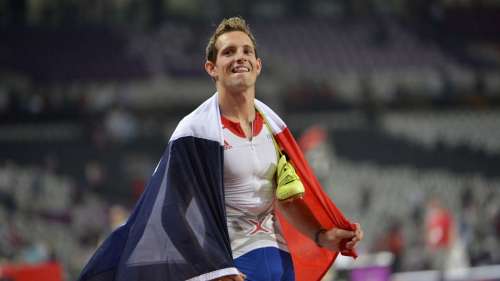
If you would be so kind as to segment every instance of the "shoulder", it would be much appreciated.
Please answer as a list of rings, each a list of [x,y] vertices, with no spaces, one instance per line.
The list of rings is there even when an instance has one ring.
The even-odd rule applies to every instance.
[[[192,112],[183,118],[179,123],[171,136],[170,141],[173,141],[180,138],[189,136],[221,142],[221,134],[220,115],[218,107],[217,93],[204,102]]]
[[[266,120],[272,129],[273,133],[274,134],[278,133],[282,131],[287,127],[285,123],[277,113],[275,112],[268,106],[262,102],[256,99],[255,102],[256,108],[265,116],[263,116]]]

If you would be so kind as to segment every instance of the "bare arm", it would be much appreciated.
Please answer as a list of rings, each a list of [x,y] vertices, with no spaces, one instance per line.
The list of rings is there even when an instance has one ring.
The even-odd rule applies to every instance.
[[[281,201],[277,200],[276,206],[290,223],[303,234],[314,241],[318,232],[322,227],[318,220],[315,217],[302,198],[292,199],[294,200]],[[356,227],[355,231],[350,231],[337,228],[333,228],[323,231],[318,234],[318,244],[332,251],[340,251],[340,245],[342,240],[347,239],[346,248],[351,249],[355,247],[356,243],[362,240],[363,236],[363,232],[359,224],[355,223]]]

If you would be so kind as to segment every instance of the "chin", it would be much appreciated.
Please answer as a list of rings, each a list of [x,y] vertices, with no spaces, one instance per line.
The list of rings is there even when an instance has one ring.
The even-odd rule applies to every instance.
[[[232,92],[240,92],[244,91],[249,88],[248,87],[243,85],[232,85],[227,88]]]
[[[244,90],[245,90],[251,87],[252,84],[248,81],[247,82],[245,78],[245,80],[235,81],[232,83],[226,86],[230,89],[239,91]]]

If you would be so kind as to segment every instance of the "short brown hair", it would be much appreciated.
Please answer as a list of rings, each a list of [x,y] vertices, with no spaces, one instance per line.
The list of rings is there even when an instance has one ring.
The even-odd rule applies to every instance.
[[[239,31],[243,32],[248,35],[251,40],[252,41],[256,57],[258,57],[256,48],[257,46],[254,36],[251,31],[249,26],[243,18],[239,17],[232,17],[227,19],[223,19],[214,32],[210,38],[206,48],[205,59],[212,62],[216,63],[217,54],[218,50],[216,48],[215,44],[218,37],[225,33],[235,31]]]

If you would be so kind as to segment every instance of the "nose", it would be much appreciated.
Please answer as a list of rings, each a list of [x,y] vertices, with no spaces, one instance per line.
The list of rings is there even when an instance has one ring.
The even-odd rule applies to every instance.
[[[246,58],[243,50],[239,50],[237,53],[236,57],[236,61],[239,63],[245,62],[247,60]]]

